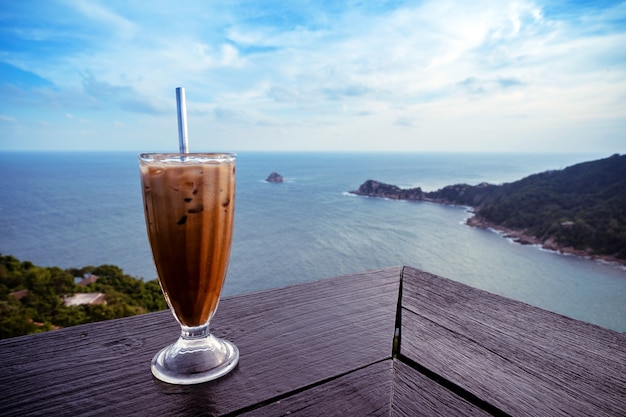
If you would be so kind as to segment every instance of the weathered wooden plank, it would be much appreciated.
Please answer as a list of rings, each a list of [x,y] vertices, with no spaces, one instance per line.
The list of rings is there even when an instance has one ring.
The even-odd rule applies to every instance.
[[[626,335],[584,323],[439,277],[410,268],[405,268],[403,278],[401,328],[401,355],[436,373],[501,410],[514,415],[626,415]]]
[[[389,416],[393,374],[392,372],[393,362],[390,358],[331,380],[285,398],[242,414],[244,416],[281,416],[285,415],[314,417],[339,416]]]
[[[149,369],[150,359],[160,348],[174,341],[178,334],[178,328],[169,311],[80,326],[47,333],[0,341],[0,415],[217,415],[229,413],[288,394],[390,357],[399,287],[400,268],[389,268],[314,282],[286,288],[223,299],[213,322],[214,334],[234,341],[240,349],[241,357],[238,367],[224,379],[195,386],[172,386],[153,379]]]
[[[414,369],[400,360],[394,360],[394,380],[392,394],[391,417],[444,416],[448,417],[463,416],[487,416],[491,415],[482,409],[458,396]]]
[[[439,415],[451,417],[460,416],[486,416],[490,414],[458,396],[401,361],[388,359],[354,371],[262,407],[257,407],[241,415],[248,416],[278,416],[283,415],[306,416],[379,416],[410,417]]]

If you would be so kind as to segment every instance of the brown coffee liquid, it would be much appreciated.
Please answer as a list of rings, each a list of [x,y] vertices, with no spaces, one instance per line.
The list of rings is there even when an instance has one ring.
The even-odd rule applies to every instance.
[[[147,229],[160,282],[166,299],[180,323],[190,327],[204,325],[209,321],[216,309],[228,266],[231,245],[234,213],[235,179],[235,160],[214,162],[170,161],[156,163],[141,163],[141,172]]]

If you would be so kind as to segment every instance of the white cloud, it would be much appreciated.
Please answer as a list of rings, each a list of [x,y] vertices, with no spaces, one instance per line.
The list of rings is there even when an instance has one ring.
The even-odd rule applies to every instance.
[[[0,114],[0,122],[9,123],[16,123],[17,121],[15,117],[2,114]]]
[[[133,22],[116,13],[99,2],[95,0],[73,0],[66,3],[75,8],[93,22],[96,22],[106,26],[110,34],[126,40],[133,37],[137,32],[138,28]]]
[[[542,125],[565,129],[584,120],[595,123],[604,120],[618,127],[624,118],[626,66],[626,30],[613,27],[615,19],[626,16],[626,5],[579,15],[556,15],[534,1],[491,1],[461,2],[427,0],[389,9],[371,9],[372,5],[336,5],[333,9],[277,4],[273,13],[267,4],[238,6],[190,1],[175,7],[167,3],[152,3],[149,16],[136,4],[77,1],[68,3],[95,27],[94,32],[84,25],[78,35],[90,40],[87,48],[60,52],[39,63],[37,54],[9,58],[22,62],[22,67],[52,81],[55,87],[6,96],[22,104],[34,101],[39,109],[56,106],[68,114],[81,114],[82,109],[101,113],[110,127],[118,117],[129,126],[140,121],[134,117],[158,117],[175,112],[174,87],[186,86],[189,115],[204,128],[232,127],[298,130],[304,142],[322,133],[346,139],[353,132],[377,148],[381,137],[397,137],[396,146],[416,146],[408,135],[417,130],[436,139],[429,146],[456,145],[454,132],[483,134],[476,143],[492,140],[495,145],[508,128],[516,131],[509,136],[540,135]]]

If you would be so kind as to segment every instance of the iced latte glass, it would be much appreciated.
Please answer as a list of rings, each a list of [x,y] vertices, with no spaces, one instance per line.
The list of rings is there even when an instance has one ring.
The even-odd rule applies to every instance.
[[[175,343],[162,349],[152,360],[151,368],[154,376],[163,381],[176,384],[193,384],[207,381],[221,377],[234,368],[238,362],[239,352],[235,345],[212,335],[209,330],[209,323],[217,308],[228,265],[233,231],[236,155],[225,153],[206,154],[188,153],[184,154],[139,154],[139,160],[147,231],[161,287],[166,300],[181,328],[181,335]]]

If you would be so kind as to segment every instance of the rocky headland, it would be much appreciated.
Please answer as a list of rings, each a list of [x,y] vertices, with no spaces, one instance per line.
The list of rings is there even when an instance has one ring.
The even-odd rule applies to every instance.
[[[472,207],[479,206],[489,194],[495,190],[498,186],[484,183],[474,186],[463,184],[450,185],[433,192],[425,192],[419,187],[404,189],[397,186],[384,183],[374,180],[367,180],[356,190],[349,192],[353,194],[370,197],[384,198],[394,200],[427,201],[452,205],[466,205]]]
[[[626,155],[615,154],[609,158],[578,164],[564,169],[535,174],[517,181],[500,185],[482,183],[477,185],[459,184],[451,185],[432,192],[424,192],[420,187],[405,189],[373,180],[367,180],[356,190],[349,192],[357,195],[395,200],[426,201],[443,204],[469,206],[474,214],[466,223],[470,226],[493,229],[521,244],[533,244],[551,250],[626,264]]]
[[[350,193],[363,196],[383,198],[398,200],[411,200],[413,201],[424,200],[425,193],[422,191],[420,187],[408,189],[403,189],[397,186],[384,183],[374,180],[367,180],[360,186],[358,190],[350,191]]]

